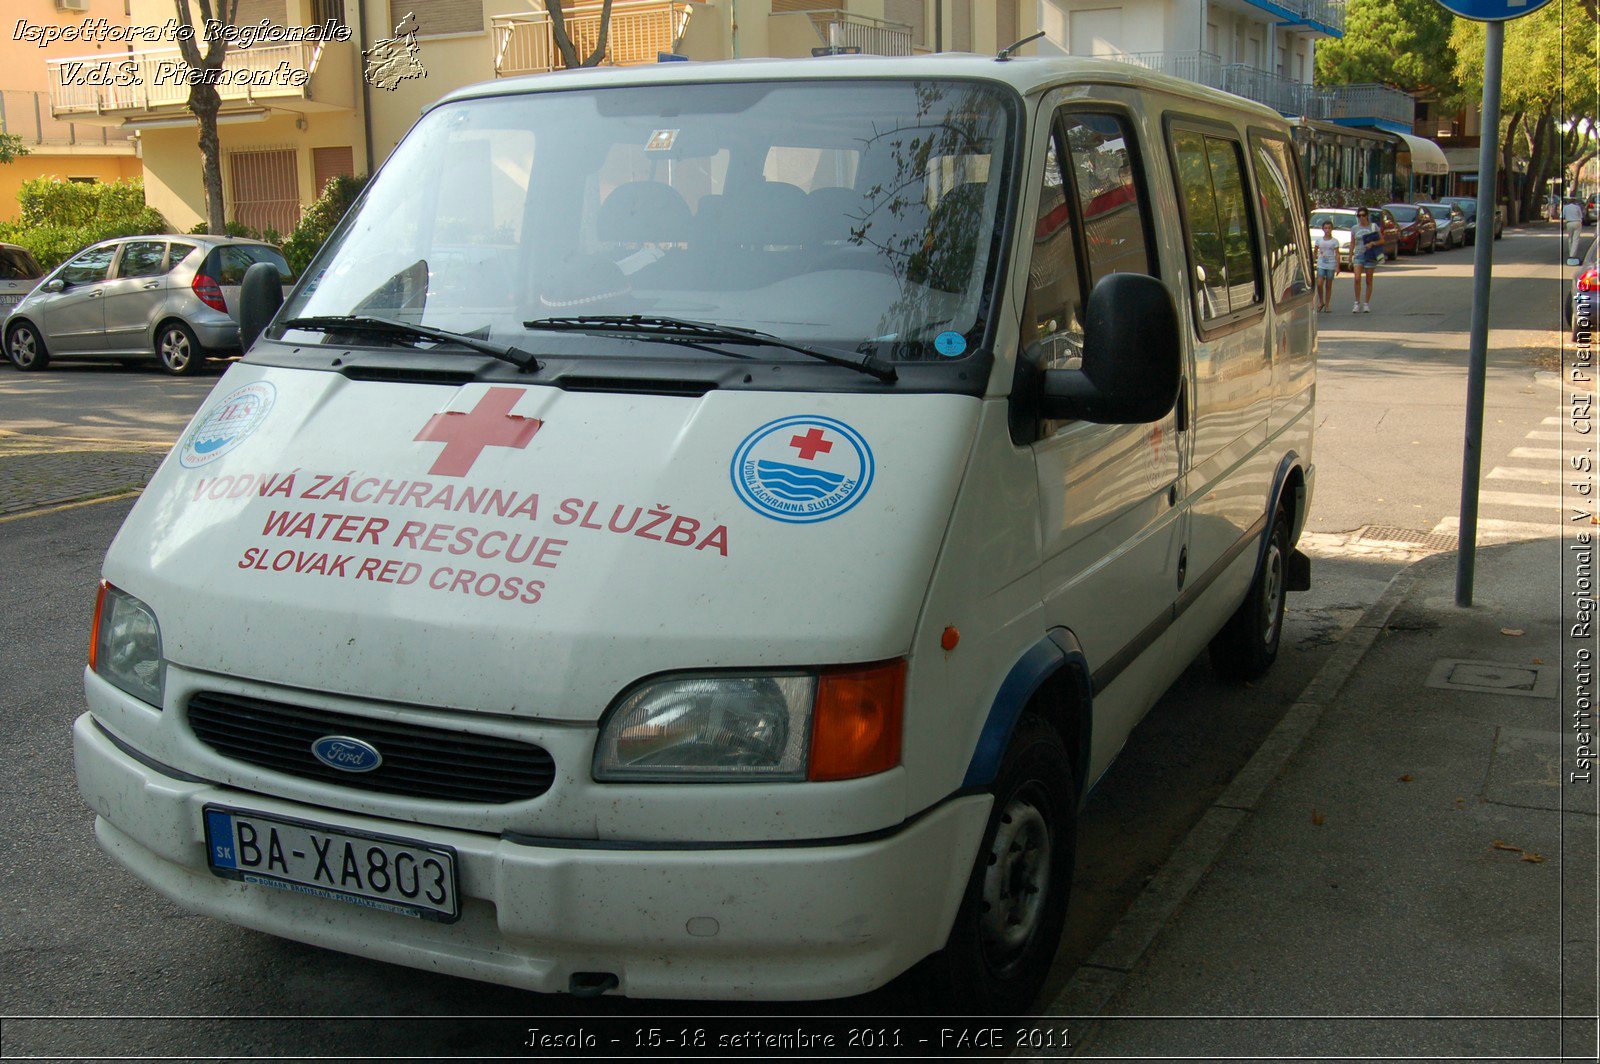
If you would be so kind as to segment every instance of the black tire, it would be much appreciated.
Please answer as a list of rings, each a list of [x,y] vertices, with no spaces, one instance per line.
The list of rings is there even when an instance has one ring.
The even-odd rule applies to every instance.
[[[929,996],[953,1013],[1013,1015],[1024,1014],[1042,988],[1058,948],[1067,913],[1075,857],[1076,795],[1071,759],[1057,731],[1038,716],[1026,713],[1018,722],[994,783],[995,803],[961,905],[945,948],[922,963],[918,975]],[[1004,918],[995,905],[1006,903]]]
[[[24,372],[34,372],[48,369],[50,356],[42,336],[32,323],[24,320],[13,324],[6,334],[6,356],[17,369]]]
[[[1227,679],[1250,680],[1263,674],[1275,661],[1282,636],[1287,566],[1290,549],[1290,522],[1287,510],[1280,505],[1274,516],[1266,547],[1245,600],[1210,643],[1210,659],[1214,668]]]
[[[206,360],[206,354],[191,329],[181,321],[167,321],[157,329],[154,342],[154,352],[164,372],[174,376],[188,376],[197,373]]]

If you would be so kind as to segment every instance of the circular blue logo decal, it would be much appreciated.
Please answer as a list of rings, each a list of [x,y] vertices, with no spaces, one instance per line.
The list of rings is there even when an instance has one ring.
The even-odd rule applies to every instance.
[[[948,357],[956,357],[961,355],[966,351],[967,343],[964,335],[955,331],[944,331],[935,336],[934,345],[939,354]]]
[[[183,441],[179,462],[186,468],[198,468],[218,459],[241,444],[262,422],[272,407],[275,397],[275,388],[269,381],[258,381],[236,389],[212,405]]]
[[[318,760],[329,767],[343,771],[360,773],[372,771],[382,764],[383,758],[376,748],[362,740],[347,736],[330,735],[318,739],[311,744],[311,751]]]
[[[732,485],[743,502],[765,516],[786,522],[807,523],[831,519],[855,506],[870,488],[874,473],[873,455],[862,435],[838,420],[814,415],[788,417],[765,424],[746,437],[736,451],[731,466]]]

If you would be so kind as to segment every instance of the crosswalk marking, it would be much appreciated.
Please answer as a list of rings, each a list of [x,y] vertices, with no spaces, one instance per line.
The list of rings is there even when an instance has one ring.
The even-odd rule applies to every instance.
[[[1546,538],[1560,534],[1575,535],[1584,525],[1554,519],[1544,522],[1524,522],[1485,518],[1479,518],[1477,522],[1480,543],[1486,536]],[[1431,531],[1436,534],[1460,535],[1459,516],[1451,516],[1441,520]]]
[[[1530,440],[1543,441],[1560,441],[1564,438],[1563,434],[1559,432],[1541,431],[1533,431],[1526,434],[1526,438]]]
[[[1482,491],[1479,496],[1481,504],[1531,508],[1562,509],[1566,505],[1560,494],[1550,495],[1495,491]]]
[[[1554,459],[1559,460],[1563,458],[1563,452],[1556,448],[1537,448],[1520,447],[1512,449],[1509,453],[1509,457],[1531,459]]]
[[[1558,467],[1547,468],[1510,467],[1495,467],[1486,475],[1486,479],[1501,479],[1552,482],[1558,482],[1564,472]]]

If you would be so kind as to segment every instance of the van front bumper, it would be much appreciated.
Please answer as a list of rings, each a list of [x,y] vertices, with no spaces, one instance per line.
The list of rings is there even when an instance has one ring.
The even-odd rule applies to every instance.
[[[483,834],[397,822],[275,799],[199,780],[136,756],[85,712],[73,726],[79,790],[95,814],[99,844],[138,877],[185,908],[267,933],[388,962],[545,992],[567,992],[575,973],[614,973],[622,995],[697,999],[821,999],[861,993],[881,986],[945,944],[987,821],[992,798],[979,794],[949,800],[893,832],[807,844],[662,847],[576,841],[542,845]],[[442,924],[220,878],[208,869],[201,809],[207,802],[444,845],[456,849],[462,901],[460,920]]]

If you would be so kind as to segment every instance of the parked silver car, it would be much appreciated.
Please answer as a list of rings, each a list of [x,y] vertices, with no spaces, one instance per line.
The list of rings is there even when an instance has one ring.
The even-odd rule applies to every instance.
[[[1464,246],[1467,241],[1467,229],[1465,216],[1461,209],[1448,203],[1432,202],[1422,202],[1418,204],[1433,216],[1437,227],[1436,236],[1436,245],[1443,250]]]
[[[55,269],[7,315],[3,329],[6,354],[20,371],[44,370],[53,358],[132,360],[157,359],[164,370],[177,376],[197,371],[208,355],[232,353],[239,349],[238,296],[244,272],[256,262],[270,262],[288,279],[289,267],[279,249],[259,241],[193,235],[123,237],[92,245]]]
[[[0,314],[9,313],[39,282],[45,273],[27,249],[14,244],[0,243]]]

